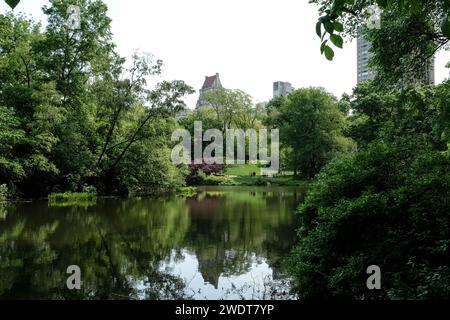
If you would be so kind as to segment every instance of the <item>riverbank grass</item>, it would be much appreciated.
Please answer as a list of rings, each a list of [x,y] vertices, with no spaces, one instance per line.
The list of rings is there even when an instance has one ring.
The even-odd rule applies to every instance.
[[[198,192],[197,188],[196,187],[186,186],[184,187],[178,187],[176,191],[176,194],[181,197],[185,197],[187,198],[195,196]]]
[[[91,206],[96,204],[97,196],[95,193],[90,193],[84,192],[80,193],[70,192],[63,193],[53,193],[48,196],[48,200],[49,206],[62,207],[75,206],[86,207]]]
[[[7,184],[3,184],[1,185],[0,186],[0,203],[5,202],[7,201],[8,193],[8,189],[6,185]]]

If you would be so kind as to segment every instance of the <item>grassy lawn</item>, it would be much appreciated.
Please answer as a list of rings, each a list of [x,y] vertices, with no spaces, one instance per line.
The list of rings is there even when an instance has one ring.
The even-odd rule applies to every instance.
[[[268,177],[253,177],[247,176],[233,177],[221,184],[221,185],[240,186],[304,186],[309,183],[304,180],[299,179],[291,175],[291,176]]]
[[[246,164],[244,165],[238,165],[230,166],[226,167],[225,172],[224,170],[224,175],[229,176],[251,176],[254,171],[258,177],[260,174],[261,169],[259,165],[255,164]]]
[[[303,186],[309,183],[296,177],[295,177],[292,172],[286,172],[282,175],[275,177],[263,177],[260,175],[261,171],[260,165],[246,164],[244,165],[228,166],[224,171],[224,175],[219,177],[215,177],[208,179],[210,183],[214,185],[235,186]],[[257,176],[251,176],[254,171]]]

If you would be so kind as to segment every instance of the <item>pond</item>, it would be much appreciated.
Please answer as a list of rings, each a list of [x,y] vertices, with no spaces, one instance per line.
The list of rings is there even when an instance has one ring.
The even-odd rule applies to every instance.
[[[98,199],[96,205],[49,207],[46,201],[12,204],[0,210],[0,299],[292,299],[296,297],[289,293],[289,278],[283,268],[283,260],[289,253],[295,240],[294,210],[305,194],[303,189],[282,187],[202,187],[196,196],[189,198],[170,196],[155,198]],[[80,266],[82,284],[80,290],[68,290],[66,283],[68,277],[67,268],[72,265]]]

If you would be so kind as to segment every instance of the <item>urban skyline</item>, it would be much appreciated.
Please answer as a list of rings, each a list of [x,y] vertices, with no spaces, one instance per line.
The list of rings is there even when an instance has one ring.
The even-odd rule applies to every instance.
[[[152,1],[134,0],[132,6],[123,6],[119,0],[104,0],[108,7],[108,14],[112,19],[112,30],[118,53],[129,61],[132,55],[138,48],[140,52],[149,52],[164,61],[164,65],[162,79],[168,80],[181,79],[197,90],[197,94],[188,95],[186,102],[190,109],[194,109],[198,100],[198,89],[202,87],[204,76],[219,72],[223,83],[234,89],[238,88],[250,94],[257,103],[272,99],[273,82],[278,80],[291,82],[295,88],[314,86],[326,88],[337,97],[341,97],[343,93],[351,94],[353,88],[356,84],[356,40],[344,43],[344,48],[336,51],[334,62],[327,61],[322,55],[316,55],[321,42],[314,31],[318,16],[317,6],[296,0],[283,0],[283,4],[274,6],[272,1],[249,0],[244,2],[233,0],[213,5],[208,0],[199,0],[194,3],[178,0],[156,0]],[[45,27],[46,18],[41,9],[43,5],[49,5],[49,0],[23,1],[16,11],[31,15]],[[445,66],[450,57],[450,52],[441,51],[436,57],[436,85],[449,77],[449,71]],[[252,26],[248,26],[248,17],[253,14],[255,6],[258,6],[259,17]],[[0,12],[11,10],[6,4],[0,2]],[[273,39],[285,44],[283,48],[273,44]],[[229,22],[229,16],[234,16],[232,25]],[[149,18],[149,12],[158,13]],[[183,25],[181,34],[178,25]],[[273,23],[279,27],[273,29]],[[241,8],[237,13],[235,7]],[[174,6],[179,10],[173,11]],[[212,23],[213,28],[207,27]]]

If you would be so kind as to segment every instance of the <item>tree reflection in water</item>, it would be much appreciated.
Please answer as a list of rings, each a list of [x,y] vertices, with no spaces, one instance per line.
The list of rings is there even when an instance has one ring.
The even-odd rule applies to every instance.
[[[221,284],[244,277],[250,272],[265,264],[265,279],[258,280],[257,286],[263,285],[264,295],[271,290],[278,292],[286,289],[274,289],[274,284],[286,282],[282,267],[282,259],[289,251],[294,240],[293,212],[303,193],[294,189],[222,188],[205,189],[193,198],[163,197],[156,199],[100,199],[95,207],[48,207],[47,202],[20,203],[1,208],[0,216],[0,298],[16,299],[162,299],[243,297],[256,298],[246,292],[255,289],[255,284],[247,281],[228,287]],[[66,270],[69,265],[79,265],[82,271],[82,290],[67,290],[66,285]],[[192,279],[188,279],[189,269],[201,280],[195,291],[211,286],[212,290],[193,294]],[[272,287],[267,291],[265,281]],[[234,295],[226,290],[237,290]]]

